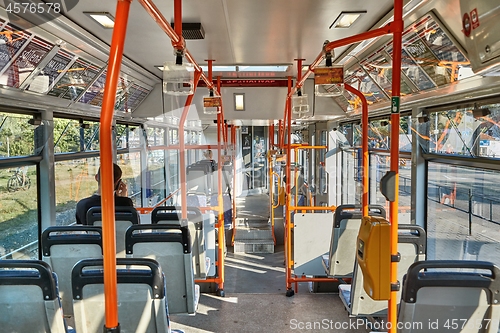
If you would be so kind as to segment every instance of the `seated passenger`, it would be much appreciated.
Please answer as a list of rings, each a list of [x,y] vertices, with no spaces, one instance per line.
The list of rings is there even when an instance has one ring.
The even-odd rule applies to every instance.
[[[77,224],[87,225],[86,215],[88,210],[92,207],[101,206],[101,188],[99,179],[100,175],[100,168],[98,172],[95,176],[98,186],[96,193],[89,197],[81,199],[77,204],[76,211],[76,218]],[[127,185],[121,180],[122,174],[122,170],[118,165],[114,163],[113,166],[113,170],[115,190],[115,206],[133,206],[133,202],[128,196],[128,192]]]
[[[207,160],[210,165],[210,170],[211,172],[215,172],[217,169],[217,164],[213,158],[213,155],[212,150],[208,149],[204,154],[205,160]]]

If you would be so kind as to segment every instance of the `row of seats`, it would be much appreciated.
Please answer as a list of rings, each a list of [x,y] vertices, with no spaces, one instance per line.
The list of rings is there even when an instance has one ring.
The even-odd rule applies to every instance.
[[[398,236],[398,250],[400,254],[400,260],[398,264],[398,280],[403,282],[401,290],[397,295],[399,301],[398,332],[402,333],[425,332],[481,332],[496,333],[500,331],[500,269],[490,262],[441,260],[425,261],[426,245],[426,233],[421,227],[414,225],[399,225]],[[329,254],[322,257],[325,272],[328,276],[343,279],[352,277],[352,283],[339,285],[339,295],[350,315],[373,318],[385,317],[387,313],[387,301],[374,301],[363,288],[363,274],[356,260],[356,240],[361,221],[360,207],[351,205],[337,207]],[[383,208],[371,205],[369,214],[385,217]]]
[[[209,270],[215,260],[213,252],[208,257],[206,252],[207,248],[215,248],[215,237],[211,231],[211,227],[215,222],[214,217],[211,213],[203,216],[197,207],[187,206],[187,221],[183,222],[187,226],[190,231],[194,273],[195,279],[206,279]],[[118,258],[122,258],[126,257],[125,245],[125,236],[128,228],[133,225],[138,225],[140,221],[140,216],[135,208],[126,206],[119,206],[115,208],[116,254]],[[174,226],[178,226],[181,222],[181,208],[174,206],[159,206],[152,211],[150,216],[151,224],[164,224]],[[101,207],[91,207],[87,213],[87,222],[89,226],[102,226],[102,218]],[[45,236],[42,233],[42,244]]]
[[[192,252],[193,245],[190,228],[194,237],[203,237],[199,211],[193,210],[197,214],[193,218],[194,222],[180,221],[173,207],[163,207],[152,219],[153,224],[131,224],[126,230],[122,239],[127,257],[132,258],[150,258],[159,262],[167,278],[168,301],[171,314],[195,314],[199,290],[194,283],[194,267],[205,267],[204,261],[200,263],[200,250],[195,257]],[[66,226],[60,227],[54,226],[46,229],[42,235],[42,241],[43,259],[49,263],[54,270],[61,278],[61,294],[65,313],[72,315],[71,300],[67,295],[71,295],[70,281],[72,281],[70,274],[72,268],[79,260],[87,258],[102,258],[102,241],[101,228],[96,226]]]
[[[2,332],[59,333],[68,333],[69,329],[64,318],[59,296],[57,276],[46,262],[37,260],[0,260],[0,309],[0,323]],[[122,331],[141,333],[171,333],[165,289],[165,278],[158,262],[151,259],[140,259],[122,258],[117,260],[118,319]],[[104,303],[103,264],[102,259],[86,259],[78,262],[72,270],[72,304],[76,333],[101,333],[105,323],[104,312]]]

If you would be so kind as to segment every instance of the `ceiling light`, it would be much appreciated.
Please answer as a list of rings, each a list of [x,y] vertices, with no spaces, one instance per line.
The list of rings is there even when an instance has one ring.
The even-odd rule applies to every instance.
[[[366,14],[366,11],[358,11],[354,12],[341,12],[341,13],[330,26],[329,29],[334,28],[348,28],[352,26],[352,25],[361,15]]]
[[[247,65],[242,65],[238,66],[238,71],[241,72],[249,72],[253,71],[258,72],[286,72],[290,66],[290,65],[286,64],[284,65],[251,65],[245,66]]]
[[[234,99],[235,111],[245,111],[245,94],[243,93],[234,93]]]
[[[114,26],[114,18],[110,13],[106,12],[85,12],[83,13],[87,15],[93,19],[97,22],[103,27],[108,29],[112,29]]]
[[[236,71],[236,66],[212,66],[212,71],[215,72],[232,72]],[[207,66],[201,65],[203,66],[200,66],[204,72],[208,72],[208,66]]]

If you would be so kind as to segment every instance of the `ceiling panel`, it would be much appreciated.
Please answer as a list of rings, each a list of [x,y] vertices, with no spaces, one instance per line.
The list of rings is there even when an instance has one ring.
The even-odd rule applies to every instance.
[[[331,1],[327,0],[290,1],[285,0],[183,0],[182,5],[183,22],[201,22],[205,31],[205,40],[187,40],[186,45],[198,64],[205,64],[207,59],[214,59],[219,65],[240,64],[293,64],[295,58],[304,58],[306,64],[317,57],[325,40],[334,40],[355,34],[370,28],[392,8],[393,1],[389,0],[368,1],[348,0]],[[129,58],[147,70],[159,76],[161,72],[154,67],[174,58],[170,40],[144,10],[139,1],[132,1],[124,53]],[[90,11],[106,11],[115,14],[116,1],[85,0],[78,2],[77,6],[68,12],[69,18],[105,42],[110,44],[112,31],[101,27],[83,13]],[[328,29],[331,24],[342,10],[349,11],[362,10],[368,12],[349,29]],[[168,22],[173,22],[174,10],[172,0],[154,2]],[[338,55],[343,50],[337,50]]]

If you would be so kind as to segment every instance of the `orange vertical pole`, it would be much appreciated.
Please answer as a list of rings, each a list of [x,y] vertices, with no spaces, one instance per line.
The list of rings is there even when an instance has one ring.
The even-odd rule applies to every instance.
[[[400,91],[401,69],[402,38],[403,24],[402,12],[403,4],[403,0],[394,0],[394,19],[393,40],[392,86],[391,111],[391,123],[390,150],[391,154],[390,161],[390,170],[395,172],[395,200],[389,203],[389,211],[391,226],[391,256],[394,257],[398,255],[398,205],[399,197],[398,193],[399,189],[399,135],[400,113]],[[391,324],[390,333],[396,333],[397,317],[397,290],[392,290],[388,305],[388,320]],[[398,276],[397,273],[397,267],[398,263],[392,260],[390,273],[391,277],[391,285],[396,285]]]
[[[282,138],[283,134],[282,135],[283,129],[283,120],[280,119],[278,123],[278,145],[280,149],[283,148],[283,142]],[[286,115],[286,110],[285,113]]]
[[[302,68],[303,60],[306,60],[304,59],[293,59],[297,61],[297,80],[299,83],[302,79]]]
[[[202,72],[195,71],[194,76],[194,89],[193,93],[187,97],[179,123],[179,131],[178,135],[179,139],[179,167],[181,191],[181,196],[183,200],[187,200],[187,183],[186,168],[185,145],[184,126],[186,121],[189,110],[191,104]],[[187,204],[183,202],[181,209],[181,216],[183,219],[187,219]]]
[[[268,153],[268,159],[269,181],[269,187],[270,207],[271,225],[271,229],[273,240],[276,245],[275,233],[274,216],[274,187],[272,157],[269,151]],[[275,149],[274,144],[274,135],[275,127],[274,123],[269,126],[269,143],[270,151]]]
[[[208,63],[208,79],[211,83],[213,79],[212,76],[213,70],[212,72],[213,60],[211,59],[206,60]]]
[[[369,178],[369,165],[368,142],[368,104],[365,96],[358,90],[347,84],[345,84],[345,89],[359,97],[362,103],[362,212],[363,216],[367,216],[369,211],[368,206],[368,200]]]
[[[274,218],[275,220],[274,207],[274,181],[273,176],[275,173],[273,172],[272,159],[271,151],[268,151],[267,157],[268,163],[268,176],[269,182],[268,180],[269,188],[269,201],[271,224],[271,232],[274,243],[276,246],[275,231],[275,223]]]
[[[175,0],[174,3],[174,26],[175,32],[180,38],[182,35],[182,0]]]
[[[101,160],[100,177],[101,193],[103,245],[104,290],[105,302],[105,332],[119,332],[117,296],[116,254],[115,233],[115,212],[113,166],[113,158],[112,125],[114,112],[114,108],[122,58],[129,12],[131,0],[118,0],[109,58],[105,87],[103,98],[100,122],[100,148]]]
[[[218,285],[219,295],[222,296],[224,295],[223,288],[224,290],[224,246],[225,242],[224,217],[223,199],[222,188],[222,164],[223,166],[221,150],[222,145],[221,144],[223,132],[223,113],[221,112],[217,114],[217,132],[218,154],[218,192],[218,258],[217,262],[218,272]],[[221,79],[219,75],[217,78],[217,90],[220,95],[221,85]]]
[[[274,142],[274,135],[275,127],[274,123],[269,126],[269,145],[272,149],[273,148],[275,143]]]
[[[285,253],[286,267],[286,296],[293,296],[293,291],[291,287],[291,267],[293,264],[292,258],[291,237],[291,233],[292,227],[290,206],[291,206],[291,142],[291,98],[287,98],[286,103],[286,111],[288,126],[288,131],[287,135],[288,141],[286,145],[286,192],[285,219],[286,217],[285,230],[285,236],[286,238],[285,243],[286,249]],[[290,92],[292,88],[292,79],[289,75],[288,80],[288,91]]]
[[[287,109],[288,105],[286,104],[284,112],[284,118],[282,124],[281,139],[281,143],[282,143],[281,147],[284,148],[285,142],[285,130],[287,122],[288,115],[288,111]]]

